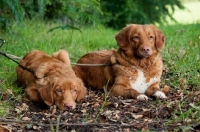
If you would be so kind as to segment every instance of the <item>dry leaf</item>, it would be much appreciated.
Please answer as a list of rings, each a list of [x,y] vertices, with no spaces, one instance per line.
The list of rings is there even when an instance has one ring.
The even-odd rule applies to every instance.
[[[86,113],[87,112],[86,109],[84,109],[80,111],[83,113]]]
[[[21,114],[22,112],[20,109],[16,108],[15,107],[15,112],[16,110],[17,114]]]
[[[120,116],[117,114],[113,114],[113,119],[119,121],[120,120]]]
[[[143,116],[144,115],[140,115],[132,114],[132,117],[136,119],[142,118]]]
[[[123,132],[130,132],[130,129],[129,128],[125,128],[124,127]]]
[[[13,93],[11,89],[7,89],[7,92],[12,95],[13,95]]]
[[[104,112],[100,115],[103,115],[107,117],[108,116],[112,114],[112,111],[110,110],[108,110]]]
[[[36,130],[40,130],[41,127],[35,126],[33,126],[33,129]]]
[[[113,103],[113,105],[116,109],[119,105],[118,103]]]
[[[93,105],[91,106],[93,107],[99,107],[100,106],[99,102],[97,102]]]
[[[28,117],[27,117],[23,117],[22,120],[24,121],[28,121],[32,119]]]
[[[56,113],[57,109],[56,110],[56,105],[54,105],[50,107],[51,114],[54,115]]]
[[[0,132],[11,132],[11,128],[7,126],[2,126],[1,124],[0,128]]]

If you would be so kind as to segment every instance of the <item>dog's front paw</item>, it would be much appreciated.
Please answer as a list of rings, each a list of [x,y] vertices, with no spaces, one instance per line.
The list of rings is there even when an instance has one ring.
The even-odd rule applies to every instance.
[[[144,100],[148,100],[148,97],[146,95],[142,94],[141,93],[138,97],[137,95],[137,100],[144,101]]]
[[[158,98],[165,99],[167,98],[165,94],[161,91],[156,91],[154,95],[154,96]]]

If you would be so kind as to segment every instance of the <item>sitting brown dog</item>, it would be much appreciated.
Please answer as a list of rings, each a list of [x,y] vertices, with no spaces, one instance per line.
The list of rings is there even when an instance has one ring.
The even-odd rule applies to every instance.
[[[82,82],[79,78],[77,78],[74,72],[71,67],[70,62],[68,55],[68,54],[65,50],[61,50],[53,54],[52,58],[41,51],[33,50],[23,57],[23,58],[20,62],[21,66],[17,66],[16,68],[17,78],[17,82],[20,86],[25,85],[25,97],[26,97],[32,101],[37,101],[41,102],[42,101],[48,105],[49,106],[51,106],[55,104],[59,109],[63,110],[67,108],[72,108],[73,110],[76,106],[75,100],[76,101],[81,101],[85,96],[87,92],[87,90],[84,86]],[[23,68],[25,67],[26,69]]]
[[[169,88],[162,91],[160,90],[159,85],[162,72],[163,64],[162,59],[158,56],[159,50],[163,48],[164,44],[164,34],[153,25],[144,25],[130,24],[121,30],[116,36],[116,40],[119,47],[118,51],[110,50],[100,51],[89,53],[80,58],[77,63],[86,64],[113,64],[110,66],[74,66],[73,69],[78,77],[82,79],[86,87],[91,87],[97,89],[102,89],[106,86],[108,90],[111,90],[110,93],[117,96],[121,96],[129,98],[135,98],[139,100],[148,100],[148,96],[154,96],[160,98],[167,98],[164,92],[168,92]]]

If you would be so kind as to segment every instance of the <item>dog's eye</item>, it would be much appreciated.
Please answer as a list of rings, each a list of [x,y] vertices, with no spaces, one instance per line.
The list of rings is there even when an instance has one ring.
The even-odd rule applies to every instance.
[[[62,92],[62,90],[63,89],[59,88],[55,90],[58,92]]]
[[[138,35],[134,35],[132,39],[134,41],[138,42],[139,40],[139,36]]]
[[[150,36],[150,39],[154,38],[152,37],[154,36]]]
[[[76,92],[77,90],[76,89],[72,89],[72,92]]]
[[[140,36],[137,35],[133,36],[133,39],[139,39],[139,37]]]

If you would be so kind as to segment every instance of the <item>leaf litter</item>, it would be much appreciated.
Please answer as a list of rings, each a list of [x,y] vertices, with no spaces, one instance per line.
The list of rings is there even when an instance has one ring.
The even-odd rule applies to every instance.
[[[196,106],[196,102],[200,100],[199,99],[200,91],[192,91],[185,94],[182,89],[178,90],[170,91],[168,98],[164,100],[160,100],[153,98],[147,101],[138,101],[134,99],[126,99],[122,97],[109,96],[105,95],[103,91],[97,91],[89,90],[84,103],[78,104],[76,108],[72,110],[70,109],[61,111],[54,106],[49,107],[42,103],[35,103],[30,101],[24,100],[14,102],[14,109],[10,111],[9,115],[4,118],[0,118],[0,131],[5,128],[5,131],[12,131],[16,132],[27,131],[55,131],[64,132],[68,131],[73,132],[109,132],[116,131],[120,132],[122,131],[127,132],[140,130],[141,131],[172,131],[178,128],[184,130],[186,129],[187,124],[195,124],[192,126],[190,125],[190,130],[196,131],[195,129],[199,130],[199,126],[200,126],[198,122],[193,122],[192,117],[183,119],[185,120],[179,121],[169,122],[171,119],[179,116],[176,111],[181,109],[182,112],[187,110],[188,108],[192,108],[199,111],[199,106]],[[183,100],[191,102],[184,106],[184,105],[180,108],[180,104]],[[195,111],[193,115],[195,117]]]

